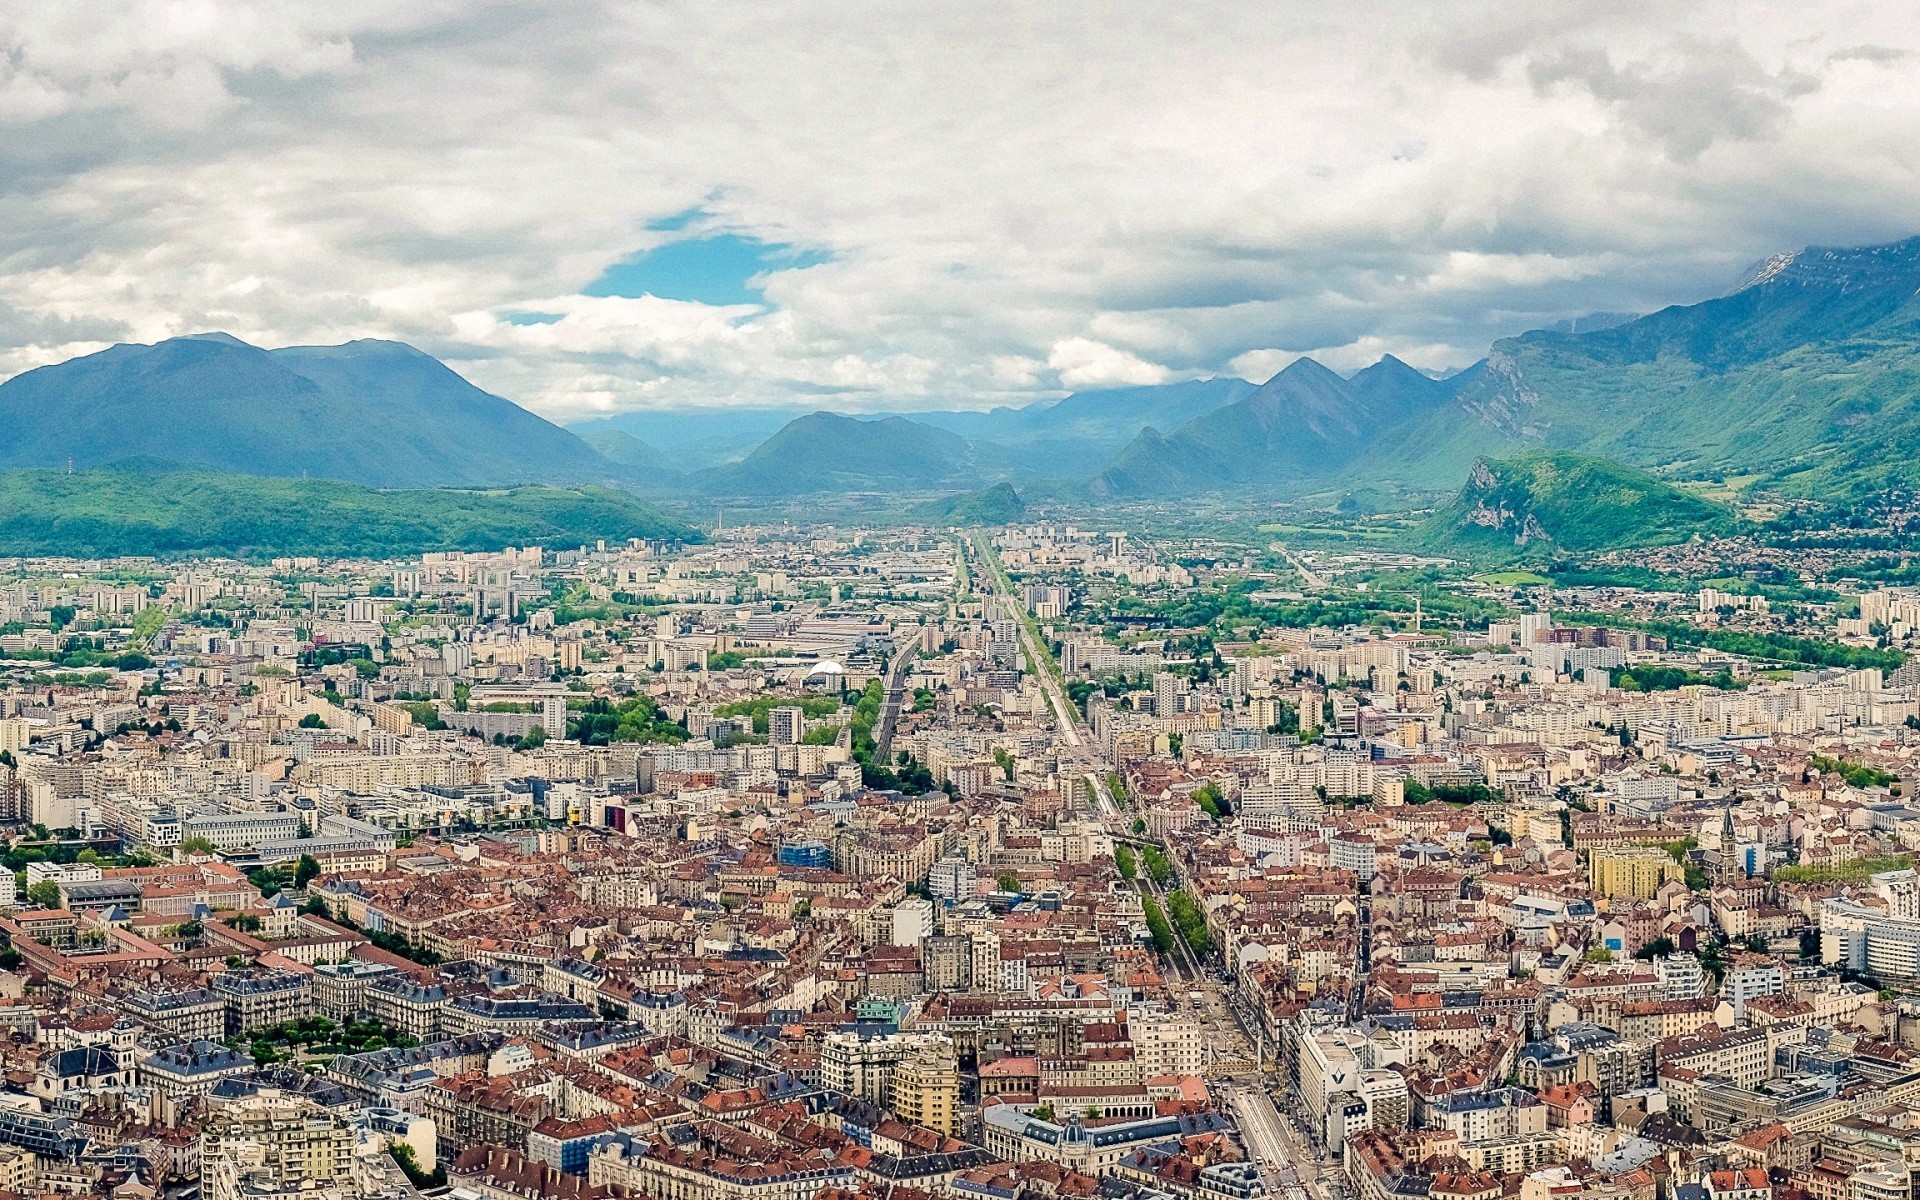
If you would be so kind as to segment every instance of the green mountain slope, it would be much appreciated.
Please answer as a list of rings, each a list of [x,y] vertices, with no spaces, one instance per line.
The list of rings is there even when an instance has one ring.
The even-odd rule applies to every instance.
[[[1026,502],[1010,483],[1003,482],[981,490],[953,495],[917,505],[909,512],[912,517],[930,524],[963,526],[972,525],[1002,525],[1020,520],[1026,514]]]
[[[379,490],[341,482],[187,472],[148,473],[107,469],[77,472],[11,471],[0,473],[0,554],[81,556],[219,554],[382,555],[444,549],[494,549],[508,544],[539,543],[563,547],[634,537],[698,541],[697,531],[623,492],[602,486]]]
[[[1732,531],[1738,524],[1731,511],[1625,464],[1592,456],[1560,452],[1532,452],[1505,460],[1476,462],[1456,499],[1434,515],[1422,531],[1421,542],[1428,549],[1461,557],[1507,561],[1550,558],[1560,552],[1585,552],[1669,544]]]
[[[24,373],[0,385],[0,417],[11,435],[0,442],[0,467],[95,466],[136,456],[183,466],[261,475],[327,477],[381,486],[508,483],[601,479],[610,473],[608,464],[577,437],[506,400],[484,392],[421,351],[393,342],[360,341],[332,347],[297,347],[269,352],[221,334],[167,340],[151,346],[127,345]]]
[[[897,417],[866,421],[828,412],[817,412],[790,422],[738,463],[708,473],[698,481],[703,490],[714,495],[788,496],[827,491],[926,490],[968,480],[976,466],[972,446],[957,434]]]
[[[1534,332],[1496,343],[1482,373],[1446,408],[1395,432],[1367,465],[1374,475],[1422,484],[1478,455],[1503,455],[1521,447],[1577,450],[1703,476],[1752,475],[1764,486],[1795,494],[1832,498],[1888,486],[1912,488],[1920,479],[1913,457],[1920,432],[1920,238],[1884,246],[1849,249],[1811,249],[1771,260],[1740,290],[1699,304],[1674,307],[1610,328],[1581,334]]]
[[[650,471],[671,470],[665,455],[658,449],[625,431],[614,427],[602,426],[579,434],[582,441],[609,462]]]

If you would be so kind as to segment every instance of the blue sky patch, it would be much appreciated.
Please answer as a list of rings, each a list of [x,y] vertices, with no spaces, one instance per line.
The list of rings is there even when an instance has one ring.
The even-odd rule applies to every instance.
[[[716,305],[760,304],[764,298],[752,279],[771,271],[816,265],[828,261],[830,256],[726,233],[670,242],[615,263],[582,291],[588,296],[640,297],[644,295]]]

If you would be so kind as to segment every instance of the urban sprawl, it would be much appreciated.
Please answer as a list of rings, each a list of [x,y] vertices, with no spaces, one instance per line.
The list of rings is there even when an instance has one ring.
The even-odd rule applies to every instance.
[[[429,554],[405,561],[0,561],[0,1024],[0,1191],[148,1197],[451,1197],[474,1200],[1912,1200],[1920,1169],[1920,816],[1920,666],[1900,653],[1920,631],[1920,593],[1863,582],[1792,595],[1756,587],[1659,592],[1445,572],[1406,556],[1230,546],[1053,524],[984,532],[749,525],[689,546],[640,543]]]

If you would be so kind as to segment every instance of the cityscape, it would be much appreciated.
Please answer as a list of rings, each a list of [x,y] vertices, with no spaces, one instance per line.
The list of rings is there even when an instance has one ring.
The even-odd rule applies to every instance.
[[[1920,631],[1920,589],[1859,586],[1841,599],[1788,599],[1784,588],[1676,592],[1447,573],[1406,557],[1030,522],[997,528],[736,526],[697,544],[642,541],[369,559],[9,560],[0,815],[16,826],[0,888],[9,1079],[0,1107],[0,1164],[18,1192],[210,1189],[221,1196],[923,1196],[1370,1200],[1422,1195],[1859,1196],[1906,1186],[1920,967],[1920,817],[1903,798],[1920,777],[1920,674],[1899,653]],[[1357,597],[1423,571],[1435,577],[1375,622],[1328,622],[1334,588]],[[1174,617],[1227,585],[1243,604]],[[1728,634],[1774,650],[1717,649]]]
[[[1920,24],[1886,0],[1061,2],[1026,0],[379,0],[27,0],[0,9],[0,1200],[1920,1200],[1920,85]]]

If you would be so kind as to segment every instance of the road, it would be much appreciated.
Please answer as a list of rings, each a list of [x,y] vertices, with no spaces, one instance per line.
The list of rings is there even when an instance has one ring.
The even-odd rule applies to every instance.
[[[1121,804],[1108,787],[1105,762],[1098,757],[1079,710],[1068,700],[1054,660],[990,546],[982,536],[973,545],[988,584],[1019,620],[1022,643],[1029,662],[1053,712],[1073,773],[1085,782],[1094,802],[1091,815],[1103,822],[1112,837],[1144,847],[1150,840],[1133,835]],[[1173,987],[1178,1005],[1189,1006],[1215,1051],[1217,1072],[1253,1068],[1257,1062],[1253,1038],[1249,1037],[1218,979],[1183,941],[1175,938],[1175,953],[1166,960],[1179,980]],[[1135,885],[1166,909],[1166,892],[1140,871]],[[1197,1005],[1190,999],[1195,992],[1201,997]]]
[[[1275,542],[1274,547],[1294,568],[1300,575],[1306,589],[1310,591],[1324,591],[1328,585],[1327,580],[1311,569],[1285,545]]]
[[[1193,992],[1201,996],[1193,1011],[1217,1057],[1211,1073],[1235,1112],[1251,1153],[1268,1183],[1269,1195],[1279,1200],[1325,1200],[1345,1193],[1335,1170],[1324,1165],[1286,1116],[1278,1112],[1261,1079],[1251,1012],[1243,1012],[1221,981],[1176,937],[1176,953],[1166,961],[1176,976],[1185,976],[1178,984],[1170,983],[1176,1006],[1191,1005]],[[985,585],[1002,598],[1020,622],[1023,647],[1056,719],[1071,770],[1085,782],[1094,802],[1092,815],[1103,822],[1114,840],[1143,847],[1156,842],[1133,834],[1123,806],[1107,787],[1107,764],[1098,757],[1078,709],[1068,701],[1052,657],[984,535],[973,544]],[[1165,892],[1141,870],[1135,882],[1141,891],[1165,904]],[[1316,587],[1325,582],[1282,548],[1294,565]],[[1168,855],[1177,873],[1179,868],[1176,856]]]
[[[891,664],[884,684],[883,701],[876,721],[874,734],[875,762],[891,768],[891,739],[902,707],[905,701],[904,688],[908,665],[916,656],[920,644],[915,637],[899,650]]]
[[[1346,1188],[1338,1170],[1315,1155],[1290,1119],[1279,1112],[1265,1088],[1257,1080],[1247,1084],[1232,1082],[1228,1098],[1249,1152],[1261,1172],[1270,1196],[1282,1200],[1321,1200],[1329,1196],[1344,1196]]]

